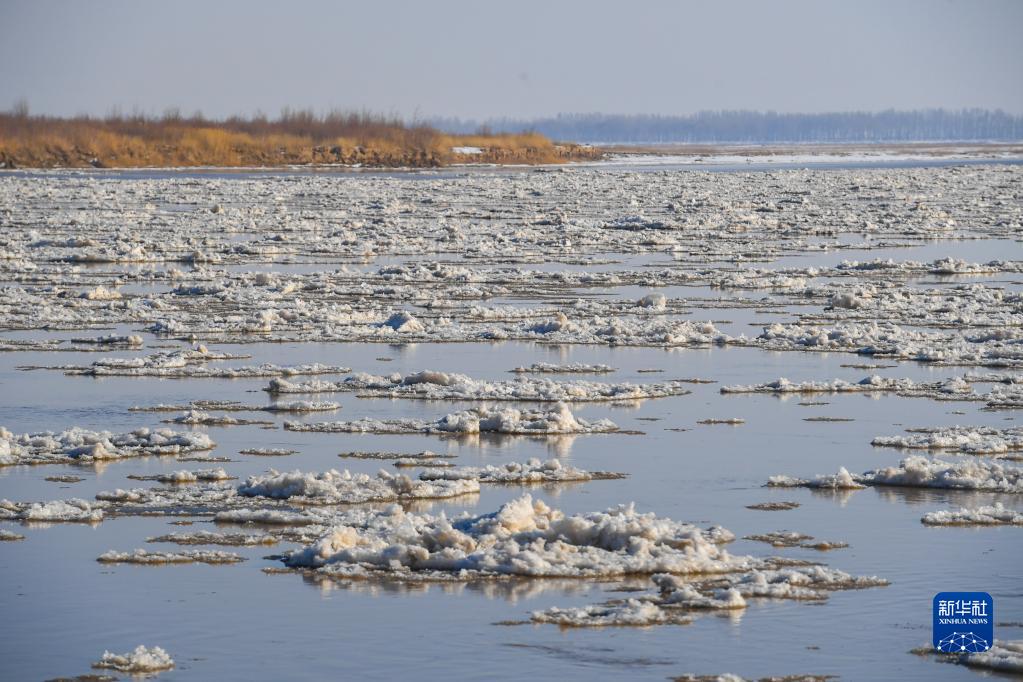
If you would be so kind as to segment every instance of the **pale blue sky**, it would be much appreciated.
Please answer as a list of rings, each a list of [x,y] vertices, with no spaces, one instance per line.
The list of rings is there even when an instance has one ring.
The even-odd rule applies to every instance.
[[[678,2],[517,0],[513,2],[289,1],[110,1],[0,0],[0,109],[24,96],[34,112],[106,114],[113,106],[156,113],[173,106],[214,116],[262,111],[275,116],[284,107],[368,109],[410,116],[533,116],[575,112],[683,114],[705,109],[752,109],[805,112],[864,109],[978,106],[1023,113],[1023,2],[1015,0],[827,0]]]

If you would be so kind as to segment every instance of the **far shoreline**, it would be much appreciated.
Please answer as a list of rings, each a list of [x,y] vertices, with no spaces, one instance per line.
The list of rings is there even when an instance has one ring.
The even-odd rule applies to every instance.
[[[923,142],[873,143],[714,144],[667,143],[652,145],[610,144],[599,147],[588,145],[573,145],[587,150],[583,158],[560,158],[556,161],[536,162],[473,162],[457,160],[448,164],[425,166],[319,163],[254,165],[55,166],[0,168],[0,176],[22,173],[31,174],[51,172],[88,175],[165,173],[170,174],[193,174],[256,175],[264,173],[343,175],[401,174],[431,176],[464,172],[556,171],[560,169],[635,167],[654,169],[658,167],[717,170],[748,167],[752,170],[787,169],[795,167],[887,167],[905,165],[925,167],[929,165],[1023,163],[1023,143],[997,142]]]

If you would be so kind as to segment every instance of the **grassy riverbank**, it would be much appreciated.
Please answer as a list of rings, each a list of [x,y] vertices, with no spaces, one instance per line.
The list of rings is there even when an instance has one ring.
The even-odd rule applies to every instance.
[[[309,112],[286,112],[273,121],[264,117],[211,120],[200,117],[184,118],[173,114],[161,117],[129,116],[58,118],[13,112],[0,114],[0,168],[108,167],[113,168],[214,166],[219,167],[262,167],[335,164],[381,167],[435,167],[464,163],[535,164],[599,158],[602,152],[589,146],[555,143],[538,133],[450,135],[424,125],[409,125],[398,119],[362,113],[332,113],[321,117]]]

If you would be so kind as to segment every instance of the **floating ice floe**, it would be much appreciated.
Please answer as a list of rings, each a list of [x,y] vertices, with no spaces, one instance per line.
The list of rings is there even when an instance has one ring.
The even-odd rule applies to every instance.
[[[297,450],[281,448],[248,448],[239,451],[239,454],[257,456],[288,456],[299,453]]]
[[[235,487],[221,482],[191,485],[107,490],[98,492],[95,496],[98,504],[109,513],[115,513],[119,515],[202,514],[212,513],[216,510],[233,508],[243,506],[244,498],[239,497]]]
[[[991,648],[985,652],[960,657],[959,662],[968,667],[1017,674],[1023,673],[1023,640],[995,640]]]
[[[349,383],[342,381],[311,380],[299,382],[293,382],[276,376],[270,381],[268,386],[263,389],[269,393],[274,394],[328,393],[351,391],[352,389]]]
[[[97,523],[103,520],[104,512],[101,505],[80,499],[74,499],[45,502],[14,502],[7,500],[0,500],[0,520],[38,521],[45,522],[70,522]]]
[[[113,346],[122,346],[134,348],[141,348],[144,344],[144,340],[142,336],[135,334],[131,335],[106,335],[98,337],[76,337],[71,339],[71,344],[90,345]]]
[[[689,394],[681,382],[666,382],[654,384],[608,383],[578,381],[568,382],[545,379],[520,377],[512,381],[477,381],[463,374],[430,371],[422,371],[404,375],[397,373],[386,376],[355,374],[338,382],[313,381],[296,383],[274,378],[265,390],[273,394],[345,391],[356,391],[360,397],[380,397],[431,400],[553,402],[599,402],[632,401]]]
[[[102,285],[99,285],[93,289],[82,293],[80,297],[92,301],[105,301],[118,300],[122,298],[122,294],[118,291],[109,289]]]
[[[770,502],[758,503],[746,506],[747,509],[763,511],[785,511],[794,509],[800,507],[800,503],[792,501],[774,501]]]
[[[648,626],[666,624],[688,624],[693,612],[739,610],[747,607],[750,599],[782,599],[816,601],[826,600],[831,591],[886,586],[889,582],[876,576],[859,577],[828,567],[812,565],[777,569],[752,569],[748,571],[707,578],[669,574],[655,574],[650,578],[658,590],[656,594],[608,602],[604,604],[566,609],[556,607],[531,613],[531,621],[571,627]]]
[[[200,346],[195,350],[161,352],[134,358],[103,358],[87,366],[69,365],[41,368],[62,370],[69,375],[98,376],[185,378],[243,378],[274,377],[325,374],[344,374],[350,372],[350,368],[316,363],[287,366],[280,366],[268,363],[236,367],[209,366],[208,362],[249,357],[242,355],[235,355],[211,352],[204,346]]]
[[[213,361],[248,358],[249,356],[218,352],[209,350],[205,345],[199,345],[192,349],[184,349],[169,351],[159,351],[146,355],[127,358],[108,357],[97,360],[85,367],[71,365],[52,367],[52,369],[64,369],[68,371],[85,372],[94,369],[99,371],[108,370],[118,370],[141,369],[151,370],[162,369],[178,369],[190,366],[201,366]]]
[[[854,489],[869,486],[885,486],[931,488],[1011,493],[1023,493],[1023,469],[1005,466],[995,462],[973,461],[952,463],[920,456],[903,459],[897,467],[889,467],[868,471],[860,475],[851,474],[843,467],[834,475],[816,477],[812,479],[802,479],[785,476],[771,476],[766,485],[781,487],[801,487],[831,489]]]
[[[273,422],[262,420],[257,420],[241,419],[226,415],[215,415],[199,410],[189,410],[188,412],[170,419],[163,420],[164,423],[168,423],[191,426],[225,426],[258,425],[271,426]]]
[[[134,651],[122,654],[116,654],[105,650],[100,660],[92,665],[93,668],[102,669],[111,669],[122,673],[139,674],[156,673],[174,668],[175,664],[173,660],[165,650],[159,647],[148,648],[140,644]]]
[[[96,560],[102,563],[122,563],[148,565],[200,563],[211,564],[226,564],[242,562],[246,559],[235,553],[209,550],[194,550],[177,553],[159,552],[152,552],[142,549],[137,549],[132,552],[125,552],[109,551],[100,555]]]
[[[765,598],[807,600],[825,600],[831,590],[859,589],[887,585],[887,580],[873,576],[854,576],[842,571],[819,565],[809,565],[757,570],[726,581],[728,586],[736,590],[745,598]]]
[[[665,624],[684,625],[692,622],[692,617],[683,611],[669,611],[649,602],[633,599],[629,599],[606,604],[567,608],[554,607],[545,610],[532,612],[530,619],[536,623],[555,624],[564,627],[612,627],[637,626],[646,627]]]
[[[941,526],[981,526],[1004,525],[1023,525],[1023,511],[1019,511],[1005,508],[1000,502],[993,505],[970,508],[961,508],[957,510],[943,510],[927,513],[921,518],[921,522],[926,525]]]
[[[218,523],[243,525],[247,524],[277,526],[295,526],[318,525],[328,520],[324,517],[319,515],[316,509],[308,509],[300,511],[275,509],[258,509],[242,508],[219,511],[214,515],[214,521]]]
[[[76,483],[85,480],[81,477],[73,475],[66,474],[64,475],[57,475],[44,477],[44,480],[51,482],[70,483]]]
[[[99,522],[109,515],[212,515],[220,522],[294,524],[330,524],[335,518],[332,510],[320,511],[325,507],[371,503],[430,501],[479,494],[480,484],[551,484],[617,478],[624,475],[611,472],[591,472],[563,466],[556,460],[545,462],[533,460],[525,463],[513,463],[500,467],[465,468],[436,471],[428,469],[416,479],[382,470],[374,476],[335,470],[318,473],[268,471],[264,474],[250,476],[237,486],[224,485],[224,470],[197,472],[184,471],[133,478],[161,481],[170,487],[116,489],[97,493],[95,503],[76,500],[37,503],[0,501],[0,520],[53,520]],[[419,460],[413,459],[416,467],[424,466]]]
[[[773,381],[759,384],[723,386],[719,391],[724,394],[748,393],[797,394],[834,393],[860,393],[893,392],[904,397],[913,397],[920,396],[946,400],[951,399],[980,399],[973,392],[972,385],[960,378],[952,378],[937,382],[918,383],[908,379],[890,378],[873,375],[864,378],[857,382],[849,382],[844,380],[792,382],[783,377]]]
[[[206,434],[179,432],[164,428],[160,429],[141,428],[128,433],[116,434],[107,431],[97,432],[74,428],[59,433],[49,432],[15,435],[0,426],[0,466],[15,465],[60,464],[76,463],[83,464],[99,461],[149,455],[173,455],[209,450],[214,447],[214,443]]]
[[[1023,640],[1000,640],[996,639],[989,650],[979,653],[955,654],[944,654],[929,646],[921,647],[910,652],[922,655],[931,655],[944,662],[953,663],[985,671],[992,671],[1014,675],[1023,674]]]
[[[61,344],[61,340],[39,340],[17,339],[0,339],[0,352],[10,352],[27,351],[32,352],[61,351],[66,349]]]
[[[842,466],[835,475],[819,475],[812,479],[800,479],[787,476],[771,476],[766,485],[776,487],[801,487],[838,490],[845,489],[860,489],[867,487],[859,481]]]
[[[395,506],[383,511],[353,510],[335,518],[333,528],[313,544],[286,557],[286,566],[317,569],[325,577],[377,577],[414,580],[465,580],[516,576],[577,578],[670,572],[684,574],[715,574],[749,570],[766,562],[750,557],[733,557],[717,545],[735,537],[717,526],[703,531],[694,526],[637,512],[629,505],[598,513],[568,516],[527,495],[502,506],[497,512],[480,516],[462,515],[449,520],[446,515],[411,514]]]
[[[20,541],[25,539],[25,536],[5,529],[0,529],[0,542]]]
[[[578,363],[558,364],[542,362],[538,362],[530,365],[517,367],[510,371],[514,373],[530,373],[571,374],[575,373],[586,374],[591,374],[611,373],[616,371],[615,368],[605,364],[594,364]]]
[[[195,483],[201,481],[222,481],[234,478],[227,473],[222,467],[215,469],[197,470],[193,471],[185,470],[180,470],[169,473],[150,475],[129,475],[128,479],[157,481],[162,483],[175,484],[184,484]]]
[[[849,547],[847,543],[834,541],[820,541],[810,542],[816,540],[813,536],[791,531],[776,531],[745,536],[744,539],[767,543],[774,547],[797,547],[825,551]]]
[[[184,456],[178,456],[175,461],[182,463],[190,462],[201,463],[224,463],[233,461],[229,457],[223,456],[216,456],[205,453],[200,453]]]
[[[507,483],[514,484],[576,482],[625,478],[625,474],[613,472],[597,471],[592,472],[563,465],[559,460],[553,459],[544,461],[534,458],[524,463],[514,462],[498,466],[446,468],[442,470],[427,471],[420,474],[419,479],[427,481],[454,480],[475,480],[481,483]]]
[[[171,543],[181,545],[215,545],[238,546],[263,546],[276,544],[279,540],[273,536],[264,534],[228,533],[219,533],[207,531],[198,531],[190,533],[175,533],[147,538],[146,542],[155,543]]]
[[[538,436],[564,434],[610,433],[618,431],[617,425],[607,419],[591,421],[575,417],[565,404],[559,403],[549,411],[522,411],[515,409],[494,409],[486,407],[450,414],[436,421],[409,418],[381,420],[366,418],[354,421],[316,422],[285,422],[284,428],[291,431],[334,433],[435,434],[467,434],[486,433],[532,435]]]
[[[479,492],[479,479],[440,480],[432,481],[425,480],[417,481],[401,474],[395,475],[381,470],[375,477],[364,474],[352,474],[346,470],[341,472],[334,470],[313,474],[296,471],[281,473],[271,470],[270,474],[251,476],[237,488],[240,496],[285,499],[295,503],[312,504],[354,504],[368,502],[387,502],[401,500],[450,498]]]
[[[1015,427],[1004,429],[985,427],[971,427],[954,426],[950,427],[919,428],[907,429],[909,436],[896,436],[876,437],[871,441],[871,445],[907,449],[941,450],[973,455],[997,455],[1006,456],[1019,451],[1023,451],[1023,427]]]
[[[1018,330],[969,334],[953,331],[940,332],[908,330],[890,322],[882,323],[874,321],[867,323],[841,323],[832,328],[775,323],[768,327],[753,341],[753,345],[768,350],[796,350],[822,352],[844,352],[917,361],[938,365],[972,365],[992,367],[1023,367],[1023,332]]]
[[[416,453],[374,452],[366,452],[360,451],[341,453],[337,456],[344,458],[374,460],[402,460],[429,461],[437,459],[453,459],[457,455],[449,454],[439,454],[429,450],[426,450]]]
[[[226,367],[193,366],[171,367],[113,367],[67,368],[66,373],[72,375],[107,376],[181,378],[249,378],[327,374],[341,374],[349,372],[349,368],[338,366],[324,365],[320,363],[282,366],[267,363],[254,366]]]
[[[431,459],[410,457],[399,458],[392,462],[392,465],[397,468],[451,468],[456,465],[447,459]]]
[[[199,400],[184,404],[159,404],[148,406],[134,406],[128,409],[134,412],[206,411],[247,412],[296,413],[327,411],[336,410],[342,408],[340,404],[328,401],[306,401],[302,400],[280,401],[267,405],[253,405],[230,401],[219,401]]]
[[[114,515],[214,515],[217,520],[225,520],[221,512],[253,513],[252,521],[264,512],[281,513],[283,517],[273,522],[281,523],[293,518],[301,524],[313,516],[316,523],[323,522],[323,515],[300,510],[309,505],[326,506],[362,504],[372,502],[403,502],[442,499],[477,494],[480,484],[476,479],[445,481],[424,481],[382,471],[375,476],[333,470],[320,473],[306,473],[298,471],[282,473],[272,470],[266,474],[252,476],[237,486],[209,483],[180,486],[107,490],[97,493],[93,508]],[[7,503],[11,506],[7,516],[13,519],[29,503]]]

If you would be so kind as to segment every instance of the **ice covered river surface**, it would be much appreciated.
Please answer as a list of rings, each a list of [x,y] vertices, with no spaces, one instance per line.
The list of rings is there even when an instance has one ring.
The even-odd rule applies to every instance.
[[[909,653],[930,641],[931,599],[939,591],[987,591],[994,597],[997,640],[1023,640],[1023,517],[1023,424],[1023,167],[1013,164],[734,169],[727,172],[610,167],[421,175],[16,173],[0,175],[0,465],[0,679],[27,680],[86,674],[104,652],[160,646],[175,660],[159,679],[662,679],[684,675],[832,675],[847,679],[965,679],[988,671]],[[921,522],[926,514],[964,509],[957,526]],[[432,466],[393,467],[393,461],[425,451]],[[542,459],[527,482],[506,463]],[[137,550],[168,553],[174,563],[151,564]],[[192,535],[191,544],[155,541],[173,533]],[[803,486],[765,485],[782,474]],[[782,511],[748,507],[793,502]],[[1002,675],[1023,663],[1010,654]]]

